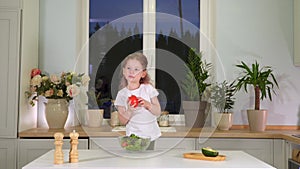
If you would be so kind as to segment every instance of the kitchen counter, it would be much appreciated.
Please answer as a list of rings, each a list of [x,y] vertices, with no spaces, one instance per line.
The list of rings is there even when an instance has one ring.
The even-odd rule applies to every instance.
[[[259,169],[268,168],[275,168],[242,151],[221,151],[220,154],[226,155],[226,159],[223,161],[208,161],[188,159],[183,158],[183,153],[188,152],[196,152],[194,151],[171,151],[167,153],[153,156],[151,156],[151,152],[156,154],[158,153],[153,151],[160,151],[158,150],[150,150],[145,152],[139,153],[133,153],[139,155],[134,157],[145,157],[143,158],[132,158],[120,156],[116,156],[112,154],[105,153],[101,153],[97,150],[78,150],[79,158],[79,163],[68,163],[68,150],[64,150],[64,164],[55,165],[53,164],[54,158],[54,150],[52,150],[25,166],[24,165],[23,169],[53,169],[57,168],[88,169],[115,168],[182,168],[180,169],[189,168],[200,168],[198,169],[209,168],[211,169],[216,168],[255,168]],[[119,153],[121,153],[125,156],[132,155],[131,153],[123,151]]]
[[[292,136],[295,134],[300,134],[300,130],[290,130],[284,129],[278,130],[272,129],[274,130],[267,130],[263,132],[252,132],[247,129],[232,129],[228,131],[224,131],[216,130],[213,128],[197,128],[189,129],[182,126],[175,126],[176,132],[162,132],[162,137],[176,137],[197,138],[201,137],[220,138],[250,138],[279,139],[284,139],[295,143],[300,145],[300,138]],[[19,138],[53,138],[54,132],[60,132],[64,133],[65,137],[68,138],[70,132],[74,130],[80,134],[80,138],[97,137],[115,137],[126,134],[124,131],[112,131],[113,128],[108,125],[105,125],[98,128],[91,128],[82,126],[78,126],[65,129],[55,129],[35,128],[23,131],[19,133]]]

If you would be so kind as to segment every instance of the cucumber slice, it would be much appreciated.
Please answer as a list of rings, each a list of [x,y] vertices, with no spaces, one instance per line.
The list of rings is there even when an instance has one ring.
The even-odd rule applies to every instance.
[[[211,157],[215,157],[218,156],[219,152],[210,148],[202,148],[202,154],[205,156]]]

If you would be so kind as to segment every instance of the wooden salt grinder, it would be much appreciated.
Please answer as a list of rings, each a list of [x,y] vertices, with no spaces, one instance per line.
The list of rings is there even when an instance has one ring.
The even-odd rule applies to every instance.
[[[70,163],[74,163],[78,162],[78,152],[77,148],[78,144],[78,140],[79,134],[73,130],[74,131],[69,134],[70,138],[71,150],[70,148],[69,157],[69,161]]]
[[[64,157],[62,149],[63,141],[63,137],[64,137],[63,133],[58,132],[54,134],[55,142],[54,141],[55,146],[54,159],[54,164],[63,164],[64,162]]]

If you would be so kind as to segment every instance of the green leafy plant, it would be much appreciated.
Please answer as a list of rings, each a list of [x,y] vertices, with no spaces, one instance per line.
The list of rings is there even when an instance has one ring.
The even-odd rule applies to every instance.
[[[248,85],[253,86],[254,90],[255,98],[255,110],[260,110],[260,100],[262,100],[266,98],[269,98],[272,102],[272,91],[275,95],[274,87],[280,88],[279,87],[277,81],[274,75],[273,76],[273,71],[271,67],[269,66],[263,66],[262,68],[258,67],[260,66],[257,62],[253,63],[251,68],[246,64],[244,62],[240,62],[242,63],[235,66],[239,68],[243,71],[242,72],[241,77],[237,78],[236,90],[238,91],[243,87],[246,93],[247,91],[248,93],[247,87],[250,86]]]
[[[89,109],[97,109],[100,107],[98,106],[103,106],[105,102],[106,103],[111,101],[111,98],[107,97],[102,98],[101,96],[101,92],[97,92],[99,93],[96,95],[94,90],[91,89],[87,91],[88,100],[89,100],[87,104]]]
[[[217,83],[211,86],[211,97],[212,103],[217,109],[219,113],[229,113],[229,111],[233,108],[235,101],[234,95],[236,89],[235,88],[234,81],[231,83],[229,85],[227,81],[223,81],[222,83]]]
[[[182,83],[181,87],[183,91],[187,97],[186,99],[192,101],[201,101],[202,96],[206,88],[211,85],[211,84],[207,82],[207,80],[210,76],[209,71],[211,68],[211,63],[207,63],[206,61],[202,59],[202,52],[198,53],[195,49],[191,48],[190,48],[188,52],[188,55],[186,65],[187,71],[188,69],[185,79]]]

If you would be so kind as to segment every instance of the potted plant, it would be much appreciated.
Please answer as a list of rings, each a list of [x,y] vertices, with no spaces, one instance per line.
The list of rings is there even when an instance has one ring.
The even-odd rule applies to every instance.
[[[217,83],[211,86],[211,98],[212,104],[217,110],[216,118],[215,119],[217,126],[218,129],[223,130],[229,130],[232,126],[232,111],[231,111],[235,102],[234,93],[235,95],[235,89],[234,80],[233,82],[229,84],[225,79],[222,83]]]
[[[209,71],[211,67],[211,63],[207,63],[206,61],[202,59],[202,52],[198,53],[194,48],[189,48],[188,55],[186,65],[187,72],[184,80],[181,85],[182,90],[185,95],[185,99],[182,103],[183,108],[185,115],[185,122],[186,126],[191,127],[203,127],[205,120],[205,112],[207,103],[206,101],[202,101],[202,97],[207,87],[212,85],[207,81],[210,75]]]
[[[279,87],[276,79],[270,66],[263,66],[262,68],[258,67],[261,66],[256,62],[252,64],[251,68],[246,64],[243,61],[242,63],[235,66],[242,70],[242,72],[241,76],[237,78],[236,90],[238,91],[242,88],[247,92],[248,92],[247,88],[248,86],[252,86],[254,90],[255,100],[255,105],[254,110],[247,110],[247,113],[250,130],[255,131],[264,131],[266,126],[267,114],[267,110],[264,110],[260,109],[260,100],[262,100],[268,98],[272,101],[272,91],[275,95],[274,87]]]
[[[68,102],[78,95],[79,95],[81,86],[85,87],[89,85],[88,84],[90,79],[88,75],[80,74],[73,72],[63,72],[59,75],[53,74],[49,75],[48,73],[44,72],[37,68],[31,70],[30,90],[25,92],[30,101],[28,102],[34,107],[36,100],[37,102],[40,95],[46,98],[45,107],[45,115],[49,128],[64,128],[68,115],[69,115]]]

